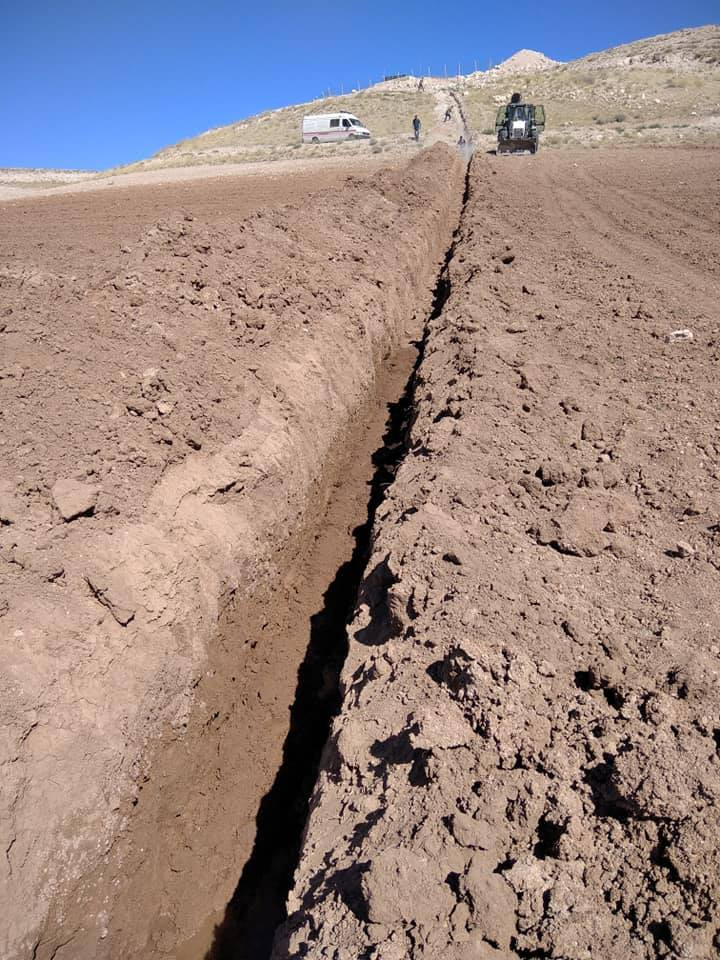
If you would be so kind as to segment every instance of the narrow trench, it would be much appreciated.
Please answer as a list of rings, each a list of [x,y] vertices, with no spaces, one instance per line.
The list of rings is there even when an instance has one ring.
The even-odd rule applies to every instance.
[[[463,134],[467,143],[470,144],[472,141],[472,134],[464,110],[461,98],[458,94],[453,91],[450,91],[450,96],[454,101],[463,124]],[[466,182],[466,188],[467,186],[467,180]]]
[[[295,698],[290,711],[290,728],[283,747],[282,762],[271,788],[261,802],[256,820],[257,830],[254,846],[221,923],[215,929],[213,942],[203,960],[269,960],[276,928],[285,920],[285,904],[297,865],[311,796],[317,776],[321,756],[333,719],[341,708],[339,678],[348,650],[346,627],[354,611],[357,594],[368,559],[375,513],[407,452],[414,413],[414,393],[417,369],[422,361],[430,323],[439,316],[450,293],[449,270],[469,193],[469,165],[468,161],[460,219],[438,276],[431,309],[420,340],[410,345],[416,354],[411,373],[398,400],[387,404],[388,415],[382,444],[372,455],[373,472],[365,520],[353,530],[354,546],[350,559],[339,567],[324,594],[324,607],[311,617],[308,648],[299,670]]]

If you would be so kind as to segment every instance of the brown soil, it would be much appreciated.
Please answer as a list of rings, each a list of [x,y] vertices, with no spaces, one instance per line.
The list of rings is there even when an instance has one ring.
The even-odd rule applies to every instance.
[[[288,203],[310,203],[313,193],[334,191],[342,187],[354,172],[347,165],[341,169],[328,165],[316,170],[275,171],[270,164],[263,175],[213,175],[206,170],[201,180],[186,179],[196,171],[184,171],[185,178],[179,182],[123,185],[124,178],[116,178],[113,187],[95,185],[92,192],[33,197],[0,204],[0,265],[25,270],[36,268],[68,275],[79,274],[85,276],[114,272],[123,265],[122,247],[134,247],[160,219],[175,216],[186,210],[207,223],[237,223],[259,210]]]
[[[451,151],[427,151],[406,167],[363,177],[299,178],[292,184],[215,182],[7,204],[0,264],[0,396],[2,457],[0,479],[0,627],[3,636],[2,703],[3,730],[2,900],[6,907],[0,952],[6,958],[165,956],[229,900],[252,844],[257,807],[277,769],[303,645],[296,630],[318,601],[317,584],[298,584],[340,465],[361,440],[360,420],[376,392],[376,377],[427,312],[438,267],[457,217],[462,164]]]
[[[478,958],[710,958],[720,950],[718,831],[720,824],[718,573],[720,566],[720,437],[717,432],[720,268],[718,153],[636,153],[619,158],[599,153],[473,161],[460,232],[447,273],[448,301],[429,326],[414,389],[415,418],[402,467],[376,517],[373,550],[361,588],[342,680],[343,706],[325,752],[287,922],[276,937],[274,958]],[[690,328],[692,339],[670,338],[679,328]]]
[[[2,763],[0,956],[15,960],[154,958],[291,958],[645,960],[674,957],[705,960],[720,950],[718,613],[720,438],[717,431],[720,267],[720,164],[712,150],[594,151],[472,161],[459,228],[464,165],[438,146],[404,167],[372,174],[206,181],[12,202],[3,206],[0,228],[0,596]],[[373,467],[389,400],[397,397],[414,356],[407,344],[426,323],[420,363]],[[308,809],[320,749],[338,709]],[[294,884],[289,880],[306,825]]]
[[[403,392],[416,355],[409,347],[384,362],[371,397],[349,424],[346,435],[326,459],[325,472],[300,527],[273,560],[273,576],[259,581],[248,598],[229,606],[220,625],[220,637],[207,656],[212,667],[199,682],[195,691],[196,709],[181,739],[168,729],[155,749],[151,777],[143,784],[132,824],[123,834],[114,871],[102,870],[94,886],[115,887],[116,902],[107,934],[114,945],[131,944],[144,955],[199,960],[212,948],[213,960],[250,960],[268,954],[275,928],[283,918],[284,899],[290,884],[307,807],[327,729],[315,749],[309,743],[309,727],[322,723],[325,709],[335,710],[337,682],[345,651],[345,622],[365,555],[353,556],[366,513],[375,451],[381,447],[389,407]],[[273,818],[272,833],[286,830],[282,846],[272,845],[272,859],[258,846],[256,821],[262,823],[261,799],[268,796],[284,756],[291,784],[275,782],[282,808],[264,812],[265,819]],[[297,697],[300,676],[314,670],[318,673],[288,739],[289,711]],[[233,905],[224,910],[237,880],[241,880]],[[353,582],[353,595],[344,597],[348,576]],[[307,750],[316,749],[315,763],[307,764]],[[158,874],[165,875],[162,890],[156,890]],[[250,855],[256,860],[247,876]],[[181,945],[202,924],[200,932]]]

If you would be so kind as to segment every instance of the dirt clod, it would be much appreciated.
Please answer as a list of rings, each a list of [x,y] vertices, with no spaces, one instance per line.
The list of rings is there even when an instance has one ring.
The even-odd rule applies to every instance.
[[[65,521],[70,521],[78,517],[92,513],[96,505],[99,491],[97,487],[72,479],[60,479],[55,482],[51,489],[51,493],[54,503]]]

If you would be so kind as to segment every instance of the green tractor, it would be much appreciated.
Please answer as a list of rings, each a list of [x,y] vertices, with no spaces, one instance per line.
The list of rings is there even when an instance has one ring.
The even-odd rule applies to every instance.
[[[515,93],[512,97],[510,103],[500,108],[497,114],[495,126],[498,139],[497,154],[521,152],[537,153],[540,146],[540,134],[544,131],[545,123],[545,112],[543,106],[523,103],[519,94]]]

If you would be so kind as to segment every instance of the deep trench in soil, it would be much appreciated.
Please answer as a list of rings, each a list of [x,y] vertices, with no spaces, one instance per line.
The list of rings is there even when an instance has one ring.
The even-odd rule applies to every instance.
[[[283,748],[282,761],[271,788],[261,802],[256,821],[257,830],[254,846],[220,924],[215,928],[213,943],[203,960],[269,960],[276,930],[286,918],[285,904],[297,866],[312,793],[331,725],[341,706],[339,680],[348,649],[346,628],[354,612],[357,595],[369,555],[375,514],[408,451],[414,414],[416,373],[422,360],[431,322],[439,316],[450,293],[449,271],[459,230],[459,223],[438,275],[432,306],[420,340],[412,342],[395,362],[413,366],[399,398],[387,404],[387,418],[382,442],[372,455],[373,470],[365,516],[353,531],[354,546],[351,557],[338,568],[323,595],[323,607],[310,618],[308,647],[298,673],[295,698],[290,711],[290,726]],[[467,203],[469,187],[469,166],[468,162],[460,223]]]

